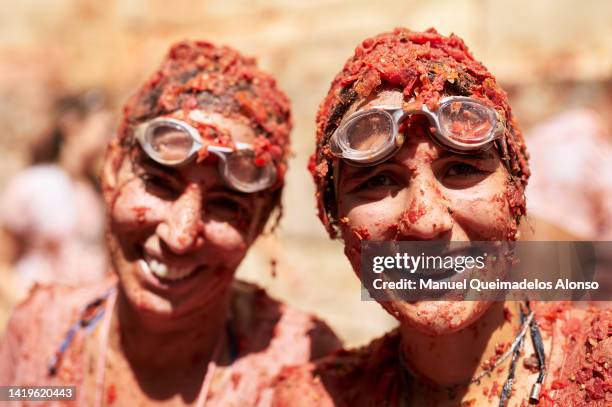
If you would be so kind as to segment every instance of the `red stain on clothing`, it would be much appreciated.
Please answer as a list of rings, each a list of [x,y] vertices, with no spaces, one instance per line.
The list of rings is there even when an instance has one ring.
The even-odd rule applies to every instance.
[[[512,313],[510,309],[506,306],[504,306],[503,311],[504,320],[509,323],[512,322]]]

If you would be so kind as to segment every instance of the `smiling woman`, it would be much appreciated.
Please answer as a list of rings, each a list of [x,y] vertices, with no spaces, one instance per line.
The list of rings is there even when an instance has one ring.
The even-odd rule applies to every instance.
[[[444,37],[432,29],[422,32],[398,29],[363,41],[334,80],[317,116],[317,148],[310,165],[316,185],[319,216],[332,238],[339,234],[354,272],[360,276],[362,241],[510,241],[518,239],[518,227],[525,210],[524,190],[529,176],[526,147],[505,95],[490,72],[472,56],[458,36]],[[514,302],[466,301],[391,301],[378,301],[399,323],[399,328],[362,348],[339,352],[309,365],[287,368],[281,373],[275,396],[275,406],[497,406],[537,404],[546,405],[608,405],[612,399],[612,311],[578,310],[566,303],[533,304]]]
[[[0,383],[15,385],[76,385],[80,405],[126,405],[251,405],[268,403],[270,381],[284,364],[301,363],[339,347],[338,339],[323,322],[267,297],[264,291],[252,285],[234,281],[234,272],[280,202],[288,151],[291,123],[288,99],[276,86],[273,78],[257,69],[254,62],[229,48],[202,42],[185,42],[173,46],[161,67],[127,103],[118,133],[107,150],[102,179],[107,211],[107,244],[113,269],[117,277],[103,286],[71,288],[55,286],[37,287],[15,312],[0,347]]]

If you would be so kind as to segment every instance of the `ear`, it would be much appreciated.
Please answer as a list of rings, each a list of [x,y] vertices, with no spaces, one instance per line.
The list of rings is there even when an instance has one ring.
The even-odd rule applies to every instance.
[[[110,197],[110,194],[114,191],[118,184],[118,177],[119,171],[126,156],[126,152],[119,144],[117,139],[115,139],[110,142],[105,154],[102,170],[101,179],[101,183],[104,197],[107,202]]]

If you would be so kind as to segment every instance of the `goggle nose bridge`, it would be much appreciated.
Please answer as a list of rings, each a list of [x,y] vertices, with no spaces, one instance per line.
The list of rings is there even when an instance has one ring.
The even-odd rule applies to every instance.
[[[435,137],[438,138],[440,131],[440,124],[439,119],[437,114],[427,107],[427,105],[423,105],[421,109],[415,109],[405,110],[401,107],[389,107],[387,111],[391,116],[393,120],[394,140],[398,137],[400,128],[403,122],[409,117],[413,115],[420,115],[425,117],[436,131]]]

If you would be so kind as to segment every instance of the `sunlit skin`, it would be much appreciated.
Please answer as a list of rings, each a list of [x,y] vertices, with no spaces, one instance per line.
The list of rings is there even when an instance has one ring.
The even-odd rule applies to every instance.
[[[237,192],[226,186],[218,173],[216,158],[212,154],[201,163],[196,160],[176,168],[163,167],[147,158],[136,143],[131,152],[112,147],[106,160],[103,177],[109,222],[108,242],[112,263],[120,279],[120,290],[110,335],[109,367],[125,372],[125,378],[115,381],[126,389],[142,389],[164,400],[178,392],[186,402],[192,401],[198,392],[215,344],[226,320],[231,292],[230,287],[235,270],[262,229],[273,204],[273,192],[269,190],[251,194]],[[238,121],[213,114],[177,111],[168,116],[183,120],[192,125],[210,124],[232,135],[233,141],[251,142],[255,137],[251,129]],[[196,271],[180,281],[161,280],[142,264],[144,258],[152,258],[171,267],[197,267]],[[198,355],[198,363],[193,363],[194,355]]]
[[[397,319],[400,327],[360,348],[329,356],[316,363],[287,369],[275,393],[275,407],[315,406],[328,407],[342,405],[360,406],[383,405],[448,406],[499,406],[503,386],[509,378],[512,357],[500,359],[508,350],[522,328],[519,302],[451,301],[379,301],[382,307]],[[336,158],[331,169],[335,198],[329,213],[337,219],[346,254],[355,272],[359,277],[361,241],[433,240],[440,241],[505,241],[519,238],[517,224],[509,203],[512,198],[512,181],[495,147],[469,156],[451,153],[432,142],[428,121],[416,117],[399,130],[406,141],[396,153],[382,162],[369,167],[357,167]],[[579,372],[588,371],[589,362],[582,365],[584,358],[566,364],[570,350],[580,349],[582,342],[571,339],[580,332],[578,327],[585,317],[565,304],[553,303],[550,309],[567,310],[558,314],[537,302],[532,305],[541,328],[547,373],[543,383],[540,400],[565,400],[565,394],[558,395],[560,380],[574,381]],[[541,371],[536,357],[532,337],[521,345],[515,367],[509,405],[525,405]],[[353,113],[380,105],[401,106],[404,100],[403,92],[384,90],[354,104],[344,116],[345,121]],[[585,395],[567,387],[574,400],[584,400]],[[603,353],[603,342],[590,339]],[[580,384],[580,391],[589,390],[586,385]]]
[[[342,236],[345,242],[345,251],[355,270],[359,270],[359,230],[367,230],[371,240],[442,240],[446,241],[503,240],[513,223],[505,197],[508,174],[494,149],[490,149],[475,155],[459,155],[438,147],[427,133],[427,129],[419,121],[405,130],[406,141],[398,152],[385,162],[371,167],[355,167],[341,162],[337,188],[338,216],[349,220],[341,223]],[[423,332],[441,334],[455,331],[472,322],[484,312],[487,306],[486,302],[467,302],[445,303],[443,315],[453,316],[440,319],[441,302],[404,303],[385,306],[390,310],[400,312],[400,318],[406,318]],[[358,110],[365,110],[377,105],[401,105],[401,92],[385,91],[361,106]]]
[[[110,265],[108,278],[99,284],[63,287],[58,284],[38,285],[14,312],[0,342],[0,382],[23,385],[46,384],[76,386],[78,405],[234,406],[263,403],[273,395],[274,378],[284,366],[307,363],[342,347],[339,339],[324,321],[270,296],[257,284],[234,278],[236,270],[276,209],[275,223],[281,218],[280,203],[289,154],[292,125],[291,104],[274,77],[258,69],[254,58],[244,56],[227,46],[218,46],[206,40],[173,43],[158,69],[146,79],[125,104],[116,131],[108,144],[100,177],[105,208],[105,240]]]
[[[110,231],[109,242],[112,248],[112,258],[131,304],[151,313],[172,316],[173,322],[179,316],[200,308],[208,300],[200,293],[217,293],[212,288],[223,291],[232,279],[233,273],[262,227],[262,210],[271,204],[272,195],[269,191],[253,194],[246,194],[235,191],[225,185],[218,173],[216,158],[211,155],[203,162],[192,161],[186,165],[175,168],[161,166],[147,157],[137,146],[137,158],[123,153],[118,169],[108,167],[114,162],[113,157],[108,157],[105,179],[112,190],[106,194],[110,218]],[[144,254],[170,265],[200,267],[201,271],[181,282],[168,284],[144,272],[138,263]],[[255,139],[251,129],[230,119],[192,112],[186,121],[190,122],[194,117],[228,131],[235,141],[249,142]],[[185,114],[179,111],[168,116],[184,120]]]
[[[433,142],[425,121],[417,120],[403,129],[406,140],[399,151],[383,163],[370,167],[357,167],[338,161],[334,170],[337,177],[337,212],[345,245],[345,252],[357,275],[360,268],[360,242],[365,231],[369,240],[431,240],[454,241],[503,240],[516,228],[506,198],[508,173],[494,148],[472,155],[459,155],[443,149]],[[511,342],[519,330],[517,303],[496,303],[481,301],[422,301],[416,302],[394,301],[380,304],[399,321],[404,358],[416,373],[437,385],[450,386],[467,382],[481,370],[480,365],[494,354],[495,343]],[[346,114],[380,105],[401,105],[402,95],[399,91],[384,91],[359,104]],[[507,370],[502,368],[502,374],[483,380],[488,383],[494,379],[503,384]],[[479,394],[477,389],[465,393],[466,399]],[[504,307],[511,313],[510,322],[504,318]],[[520,382],[514,389],[524,390]]]

